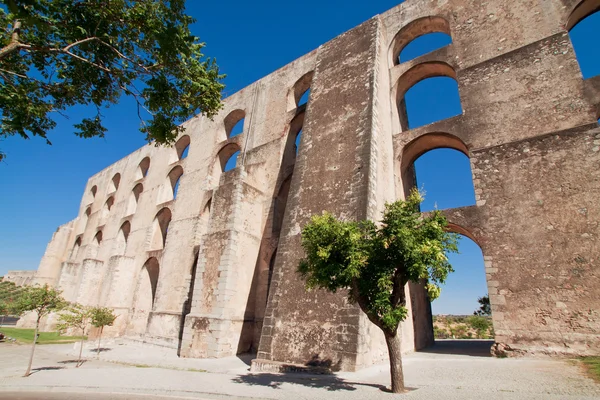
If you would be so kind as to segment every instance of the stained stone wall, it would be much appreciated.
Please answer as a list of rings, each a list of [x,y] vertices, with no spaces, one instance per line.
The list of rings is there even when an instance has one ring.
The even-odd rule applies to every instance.
[[[252,369],[274,371],[301,366],[322,366],[353,371],[386,358],[383,336],[342,293],[306,292],[295,271],[302,252],[299,233],[311,215],[327,210],[347,219],[378,218],[385,202],[400,198],[414,185],[413,161],[429,150],[443,147],[456,149],[470,158],[477,202],[476,206],[445,210],[453,230],[472,238],[482,249],[497,341],[493,351],[505,354],[597,354],[600,349],[600,284],[597,275],[599,220],[598,212],[600,127],[600,77],[583,80],[566,29],[600,6],[596,1],[471,0],[407,1],[347,32],[224,100],[224,110],[212,120],[198,116],[184,123],[185,131],[173,148],[145,146],[88,179],[77,218],[57,230],[41,262],[34,282],[57,285],[69,300],[115,307],[120,317],[108,333],[169,347],[183,357],[222,357],[256,350]],[[438,75],[457,80],[463,114],[415,129],[408,129],[404,95],[417,82]],[[405,352],[432,344],[431,307],[421,284],[408,285],[410,316],[401,328]],[[398,62],[399,51],[414,38],[435,31],[451,35],[452,44],[407,62]],[[228,157],[239,150],[236,169],[222,172]],[[231,137],[231,128],[242,119],[244,133]],[[297,103],[306,89],[311,91],[307,105]],[[298,150],[294,143],[299,131],[303,133]],[[180,160],[185,145],[190,144],[188,156]],[[176,199],[172,188],[179,177]]]

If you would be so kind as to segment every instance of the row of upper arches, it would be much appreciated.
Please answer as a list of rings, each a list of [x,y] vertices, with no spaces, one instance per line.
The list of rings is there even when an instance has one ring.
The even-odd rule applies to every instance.
[[[226,172],[236,167],[241,148],[237,142],[228,142],[231,138],[244,132],[245,111],[237,109],[229,113],[224,120],[224,127],[227,139],[217,153],[213,169],[209,172],[213,178],[217,180],[222,172]],[[289,92],[288,97],[293,103],[296,110],[295,116],[290,124],[289,136],[293,137],[294,157],[297,153],[301,136],[304,113],[310,93],[313,71],[310,71],[297,80]],[[150,168],[150,157],[144,157],[138,165],[135,178],[137,182],[130,193],[126,207],[125,216],[129,216],[135,213],[140,197],[144,190],[141,180],[147,176]],[[181,178],[184,172],[182,165],[175,165],[167,175],[166,180],[159,192],[157,204],[161,204],[176,199]],[[99,227],[101,227],[115,203],[115,194],[119,187],[121,179],[120,173],[116,173],[109,183],[108,196],[101,211]],[[188,155],[190,144],[190,139],[189,135],[184,135],[173,146],[174,152],[170,164],[185,159]],[[96,196],[98,189],[95,184],[90,190],[92,200],[86,209],[84,215],[86,220],[83,226],[87,225],[92,212],[92,203]],[[157,248],[157,244],[166,240],[166,224],[160,229],[154,229],[155,232],[163,232],[161,240],[155,239],[159,236],[154,235],[151,241],[153,250]],[[102,228],[99,228],[91,243],[99,246],[102,240]],[[125,230],[121,227],[119,237],[123,238],[125,242],[131,227],[129,222]],[[81,246],[82,235],[79,235],[76,239],[74,248]],[[165,220],[157,216],[154,221]],[[76,254],[74,250],[70,254]]]
[[[397,118],[400,130],[405,131],[462,114],[462,108],[455,69],[447,63],[439,61],[424,61],[413,66],[403,73],[392,90],[392,95],[397,107]],[[403,27],[395,36],[389,48],[390,65],[393,67],[452,44],[452,35],[449,22],[445,18],[438,16],[427,16],[416,20]],[[600,75],[600,49],[593,37],[600,37],[600,0],[583,0],[575,7],[565,24],[570,36],[584,79]]]

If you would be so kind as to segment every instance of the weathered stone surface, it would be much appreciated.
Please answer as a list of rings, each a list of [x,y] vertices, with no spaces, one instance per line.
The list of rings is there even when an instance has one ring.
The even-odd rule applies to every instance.
[[[582,18],[579,0],[420,1],[410,0],[354,28],[224,100],[224,110],[212,120],[199,116],[184,123],[185,132],[173,148],[146,146],[89,178],[77,218],[56,230],[33,281],[58,286],[70,301],[111,306],[120,316],[107,333],[171,347],[184,357],[220,357],[257,350],[254,370],[353,370],[384,360],[386,351],[382,335],[342,293],[307,292],[295,271],[302,254],[299,232],[311,215],[326,210],[348,219],[378,218],[385,203],[401,197],[415,185],[413,162],[423,153],[442,146],[456,149],[470,158],[477,205],[445,210],[452,230],[472,238],[482,249],[497,341],[494,351],[497,355],[556,354],[597,354],[600,350],[599,210],[600,182],[600,79],[583,80],[566,29]],[[447,75],[458,82],[463,114],[409,131],[403,94],[421,79]],[[405,351],[428,346],[433,341],[430,305],[421,284],[408,285],[410,318],[401,326]],[[452,35],[453,44],[407,62],[396,61],[401,48],[419,35],[440,31]],[[222,172],[228,157],[240,150],[235,170]],[[243,118],[243,134],[230,137],[231,128]],[[301,94],[311,88],[308,104],[298,105]],[[294,143],[298,132],[304,132],[298,150]],[[188,157],[180,160],[185,145],[190,144]],[[172,190],[179,178],[179,189],[175,199]]]

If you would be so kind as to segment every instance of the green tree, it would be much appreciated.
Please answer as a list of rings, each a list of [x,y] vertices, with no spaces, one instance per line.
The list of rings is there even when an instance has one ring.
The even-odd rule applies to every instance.
[[[472,328],[476,330],[477,337],[481,339],[488,335],[486,335],[490,326],[490,322],[487,317],[481,316],[476,315],[469,318],[468,322]]]
[[[478,298],[478,303],[480,304],[480,308],[473,313],[474,315],[481,316],[490,316],[491,314],[491,309],[489,297],[488,295]]]
[[[41,287],[27,287],[19,293],[18,298],[15,300],[13,310],[18,315],[22,315],[28,312],[33,312],[36,317],[36,322],[34,335],[29,362],[24,377],[28,377],[30,375],[39,328],[39,325],[42,318],[53,312],[62,310],[67,304],[61,295],[61,291],[45,285]]]
[[[446,232],[447,220],[438,210],[422,215],[418,209],[423,198],[415,189],[406,200],[387,204],[380,226],[371,221],[342,221],[327,212],[313,217],[302,231],[302,244],[307,256],[301,261],[298,270],[306,282],[307,288],[323,288],[332,292],[347,288],[349,300],[358,304],[369,320],[383,331],[390,356],[392,392],[399,393],[404,391],[404,384],[401,355],[401,336],[398,332],[399,323],[407,317],[405,286],[408,282],[425,282],[431,301],[440,295],[440,286],[452,270],[445,252],[457,252],[457,235]]]
[[[147,122],[141,121],[140,129],[149,141],[170,144],[182,129],[179,124],[200,111],[211,118],[221,107],[222,77],[215,62],[201,54],[205,44],[192,35],[189,26],[196,21],[185,13],[185,0],[0,0],[0,66],[0,137],[19,135],[27,139],[30,135],[43,137],[50,144],[46,134],[57,125],[51,115],[61,114],[70,107],[77,105],[91,105],[91,115],[74,124],[76,134],[83,138],[102,137],[106,131],[102,119],[101,108],[116,104],[123,93],[136,99],[139,118],[149,116]]]
[[[82,353],[86,332],[91,323],[93,314],[91,308],[76,303],[70,305],[66,310],[66,312],[59,314],[59,323],[57,324],[57,328],[60,332],[64,332],[70,328],[76,329],[80,332],[81,336],[80,348],[76,368],[77,368],[83,364],[82,359]]]
[[[100,346],[102,333],[105,326],[112,326],[114,322],[117,317],[114,313],[113,309],[105,307],[94,307],[91,309],[92,317],[92,325],[95,327],[100,329],[98,340],[97,351],[97,357],[99,357],[100,351]]]

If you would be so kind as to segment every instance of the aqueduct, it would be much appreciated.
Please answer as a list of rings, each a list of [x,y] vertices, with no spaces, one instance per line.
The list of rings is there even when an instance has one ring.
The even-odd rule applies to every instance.
[[[39,266],[35,281],[60,287],[68,300],[116,308],[120,316],[109,333],[170,347],[185,357],[220,357],[257,350],[254,370],[277,370],[285,363],[305,365],[316,357],[342,370],[354,370],[380,361],[387,355],[383,337],[343,295],[306,291],[295,270],[302,253],[298,234],[311,215],[326,210],[350,219],[378,218],[385,202],[403,197],[414,184],[414,160],[435,148],[453,148],[469,157],[476,198],[475,206],[445,210],[454,230],[475,240],[483,251],[498,351],[510,354],[598,354],[600,350],[599,209],[600,183],[600,75],[583,80],[568,31],[600,7],[598,0],[499,0],[484,3],[475,0],[407,1],[334,39],[226,99],[221,113],[212,120],[199,116],[184,123],[185,131],[172,149],[147,145],[89,178],[77,218],[57,229]],[[438,75],[454,79],[458,85],[462,114],[411,130],[403,95],[416,83]],[[411,316],[402,327],[405,351],[426,347],[432,340],[431,312],[427,298],[420,285],[409,285]],[[413,39],[438,31],[451,37],[451,44],[405,62],[399,55]],[[307,103],[300,100],[310,90]]]

